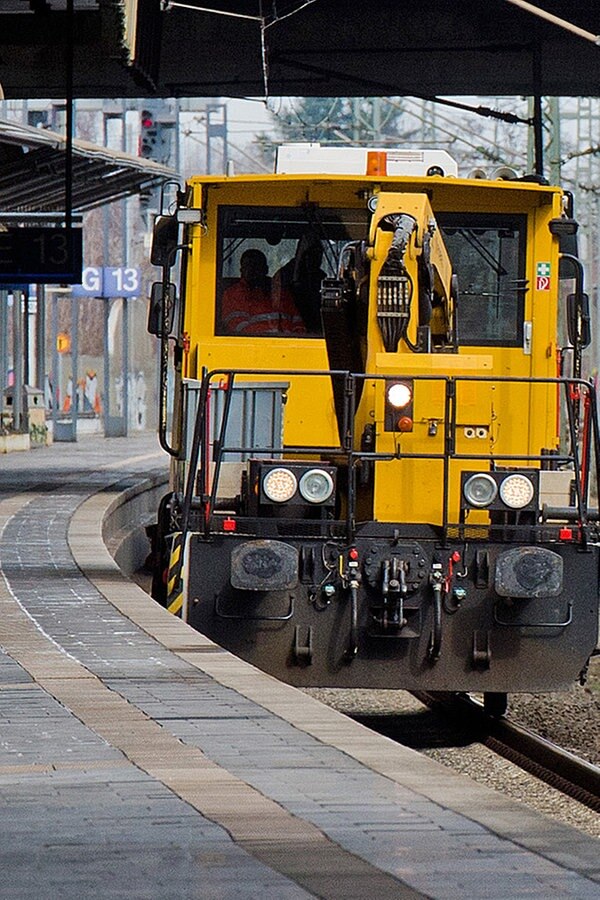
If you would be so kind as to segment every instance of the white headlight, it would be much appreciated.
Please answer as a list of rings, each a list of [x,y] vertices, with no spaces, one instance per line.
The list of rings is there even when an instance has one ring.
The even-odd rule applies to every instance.
[[[330,474],[322,469],[313,469],[304,473],[299,482],[299,491],[303,498],[309,502],[314,503],[322,503],[330,498],[334,488],[333,480]]]
[[[393,408],[400,409],[405,407],[412,401],[412,391],[409,385],[402,383],[395,383],[390,386],[387,393],[388,401]]]
[[[506,477],[500,484],[500,496],[503,502],[512,509],[522,509],[530,503],[534,495],[534,487],[530,479],[521,474],[513,474]]]
[[[469,477],[465,483],[463,490],[465,498],[470,505],[476,507],[481,508],[489,506],[495,500],[498,490],[497,485],[492,476],[486,473],[478,473]]]
[[[293,472],[285,468],[274,468],[267,472],[263,480],[262,487],[265,494],[271,501],[279,503],[285,502],[291,499],[295,494],[297,487],[297,481]]]

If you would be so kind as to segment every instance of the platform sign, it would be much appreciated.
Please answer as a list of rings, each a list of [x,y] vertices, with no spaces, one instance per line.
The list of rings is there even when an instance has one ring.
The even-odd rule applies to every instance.
[[[140,285],[141,279],[141,273],[139,268],[133,267],[104,267],[104,285],[103,296],[108,297],[136,297],[140,295],[141,289]]]
[[[141,293],[141,270],[137,267],[122,266],[110,267],[102,267],[88,266],[83,269],[80,284],[74,285],[72,292],[74,296],[101,297],[99,298],[138,297]]]
[[[102,267],[95,267],[90,266],[83,268],[81,283],[73,286],[73,294],[77,296],[102,296],[103,280],[103,272]]]
[[[82,232],[80,228],[40,227],[10,227],[5,231],[0,231],[0,284],[25,284],[36,283],[59,284],[72,284],[80,282],[82,270]]]

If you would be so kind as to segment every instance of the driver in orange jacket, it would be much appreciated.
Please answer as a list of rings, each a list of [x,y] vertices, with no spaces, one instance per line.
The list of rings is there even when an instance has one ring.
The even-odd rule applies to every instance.
[[[221,309],[221,321],[228,334],[262,335],[305,334],[306,329],[289,291],[278,285],[273,291],[271,281],[268,275],[268,265],[264,253],[257,249],[247,249],[242,255],[240,262],[241,279],[224,291]]]

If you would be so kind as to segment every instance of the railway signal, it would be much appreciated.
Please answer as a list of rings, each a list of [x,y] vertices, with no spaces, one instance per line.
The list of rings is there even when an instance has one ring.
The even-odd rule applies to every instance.
[[[140,115],[140,126],[139,155],[144,158],[151,159],[164,164],[168,164],[171,153],[171,138],[173,123],[162,120],[152,110],[144,109]]]

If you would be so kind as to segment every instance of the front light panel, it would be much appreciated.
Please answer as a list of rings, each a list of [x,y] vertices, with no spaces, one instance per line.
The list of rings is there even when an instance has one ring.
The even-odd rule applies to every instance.
[[[323,503],[329,499],[333,493],[334,487],[333,479],[329,473],[323,469],[311,469],[303,474],[299,482],[299,490],[302,497],[307,501],[314,504]]]
[[[412,399],[412,390],[410,384],[403,382],[397,382],[389,386],[387,390],[387,398],[390,405],[396,409],[403,409],[411,403]]]
[[[262,484],[262,489],[266,497],[273,502],[278,503],[283,503],[288,501],[295,495],[298,485],[296,477],[291,470],[283,467],[278,467],[269,470],[264,476]]]
[[[274,460],[250,459],[248,463],[247,484],[248,515],[259,515],[261,508],[275,507],[282,511],[289,508],[289,515],[297,515],[298,511],[291,508],[298,507],[310,508],[318,512],[319,507],[334,508],[336,501],[336,467],[324,463],[304,462],[297,460]]]
[[[412,379],[403,379],[401,380],[386,380],[385,387],[385,431],[400,432],[413,432],[413,412],[414,384]]]
[[[530,504],[534,496],[534,487],[530,479],[522,474],[512,474],[503,479],[499,488],[500,497],[506,506],[512,509],[522,509]]]
[[[495,480],[488,473],[479,473],[470,476],[465,483],[463,489],[464,498],[470,506],[477,508],[485,508],[490,506],[496,498],[498,492],[498,488]]]
[[[534,469],[519,472],[503,470],[496,470],[488,472],[462,472],[461,505],[463,509],[475,509],[501,511],[538,510],[538,493],[539,471]]]

